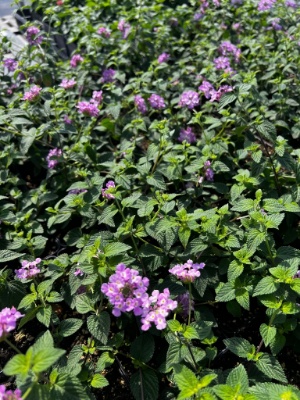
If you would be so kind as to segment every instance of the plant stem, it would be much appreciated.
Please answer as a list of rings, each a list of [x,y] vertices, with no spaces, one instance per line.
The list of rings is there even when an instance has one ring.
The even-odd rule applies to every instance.
[[[188,325],[190,325],[191,318],[192,304],[192,295],[191,282],[189,282],[189,308],[188,321]]]
[[[24,354],[9,340],[10,339],[4,338],[4,340],[13,350],[19,354]]]

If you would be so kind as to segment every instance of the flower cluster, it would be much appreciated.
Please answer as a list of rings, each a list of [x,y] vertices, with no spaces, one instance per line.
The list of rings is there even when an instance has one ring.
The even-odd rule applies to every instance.
[[[198,264],[193,262],[192,260],[188,260],[186,263],[182,264],[175,265],[174,267],[169,270],[169,272],[185,283],[193,282],[197,277],[200,277],[200,273],[199,269],[203,269],[206,265],[203,263]]]
[[[197,89],[205,94],[203,95],[212,102],[215,101],[219,101],[223,94],[229,92],[230,92],[234,89],[231,86],[227,85],[221,85],[219,89],[215,90],[213,86],[210,82],[206,81],[203,81],[201,85]]]
[[[170,311],[174,310],[177,306],[177,301],[171,300],[169,289],[165,288],[162,294],[157,290],[153,291],[151,296],[144,300],[143,305],[143,309],[141,321],[142,323],[141,330],[146,331],[151,327],[151,323],[154,323],[157,329],[160,330],[165,329],[166,325],[166,318]]]
[[[144,99],[140,95],[136,95],[134,98],[134,101],[135,105],[140,113],[145,114],[147,111],[147,107]]]
[[[69,115],[64,115],[64,116],[63,120],[65,124],[72,124],[72,120],[67,116]]]
[[[72,88],[76,85],[76,81],[73,78],[69,80],[66,78],[64,78],[59,86],[65,89],[69,89]]]
[[[182,107],[186,106],[188,109],[192,109],[199,105],[199,101],[200,102],[198,93],[194,91],[186,91],[181,95],[179,103],[179,106]]]
[[[280,18],[275,18],[271,23],[272,26],[274,30],[279,31],[283,29],[282,27],[283,26],[279,24],[280,20]]]
[[[34,101],[39,95],[39,94],[42,89],[42,88],[36,85],[35,85],[27,92],[25,92],[23,98],[22,96],[22,100]]]
[[[107,69],[105,70],[104,70],[102,74],[102,79],[100,80],[104,83],[113,82],[115,73],[116,73],[116,71],[112,69]]]
[[[55,168],[55,167],[58,163],[58,158],[62,156],[62,150],[58,148],[55,148],[50,150],[46,158],[48,168],[51,169]]]
[[[261,11],[265,11],[271,9],[276,2],[278,0],[260,0],[258,4],[258,10]]]
[[[70,61],[70,65],[72,68],[76,68],[79,63],[80,63],[85,59],[78,54],[74,54],[76,55],[73,55]]]
[[[211,163],[210,161],[206,161],[204,162],[205,178],[209,181],[213,181],[214,179],[214,173],[211,167]]]
[[[150,104],[153,109],[161,109],[165,108],[165,106],[164,99],[160,96],[156,94],[152,94],[149,98],[148,100]]]
[[[82,101],[77,104],[76,108],[78,108],[79,112],[87,116],[96,117],[98,117],[99,113],[98,104],[96,104],[92,101]]]
[[[288,8],[289,7],[296,9],[298,7],[294,0],[286,0],[285,4]]]
[[[10,308],[6,307],[0,313],[0,338],[3,337],[16,328],[16,324],[17,320],[23,316],[19,311],[17,311],[15,307]]]
[[[30,45],[37,45],[41,44],[43,40],[43,36],[39,35],[40,31],[40,29],[34,26],[31,26],[27,28],[26,34],[26,38]]]
[[[93,91],[92,99],[89,101],[92,103],[97,105],[97,106],[101,104],[103,99],[103,91]]]
[[[219,47],[219,53],[220,51],[221,55],[226,56],[232,54],[233,54],[234,57],[236,62],[238,62],[240,58],[241,54],[241,50],[239,49],[229,41],[223,41]]]
[[[123,19],[119,21],[118,26],[118,30],[122,32],[122,38],[125,39],[128,37],[130,30],[131,27],[129,23],[125,22]]]
[[[197,140],[195,134],[192,129],[191,127],[187,127],[186,129],[182,129],[180,130],[180,134],[178,138],[179,143],[180,142],[183,142],[184,140],[189,143],[195,143]]]
[[[108,199],[114,199],[115,197],[112,193],[113,190],[114,192],[115,184],[113,181],[108,181],[105,188],[102,188],[102,196]]]
[[[84,273],[80,268],[76,268],[75,273],[74,271],[74,276],[83,276],[84,274]]]
[[[107,38],[109,38],[111,33],[110,32],[107,28],[103,27],[100,27],[97,32],[98,34]]]
[[[167,62],[169,60],[170,56],[169,54],[164,52],[165,53],[160,54],[158,58],[158,62],[161,63]]]
[[[125,264],[122,263],[117,265],[115,274],[109,277],[109,282],[101,285],[101,290],[108,298],[110,302],[114,307],[112,312],[116,317],[120,316],[122,312],[128,312],[133,311],[134,315],[141,315],[143,311],[143,304],[146,299],[148,299],[147,290],[149,283],[149,278],[142,278],[137,271],[126,267]]]
[[[158,290],[154,290],[150,296],[146,293],[149,285],[149,279],[145,277],[143,279],[136,270],[128,268],[122,263],[117,265],[115,274],[110,277],[109,282],[101,285],[101,290],[108,298],[113,307],[112,313],[118,318],[122,312],[128,312],[133,311],[134,315],[141,316],[141,320],[142,324],[141,329],[145,331],[151,327],[151,323],[155,324],[157,329],[161,330],[166,327],[166,318],[171,310],[174,310],[177,306],[177,302],[171,299],[169,289],[165,289],[161,294]]]
[[[5,66],[8,70],[10,72],[14,72],[18,66],[18,62],[15,59],[11,58],[7,58],[3,60],[4,67]]]
[[[20,389],[15,389],[14,391],[10,390],[6,390],[6,389],[5,385],[0,385],[0,400],[22,400],[21,394],[22,396],[22,394]]]
[[[15,270],[16,276],[19,279],[29,279],[40,273],[40,269],[36,266],[42,261],[40,260],[42,259],[38,258],[34,261],[30,262],[26,260],[24,260],[21,262],[22,268]]]

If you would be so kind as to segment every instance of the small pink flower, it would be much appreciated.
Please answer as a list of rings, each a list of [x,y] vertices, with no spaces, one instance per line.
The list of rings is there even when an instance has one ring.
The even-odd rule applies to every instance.
[[[70,64],[72,68],[76,68],[78,64],[84,61],[83,57],[82,57],[78,54],[74,54],[76,55],[73,55],[70,61]]]
[[[38,97],[40,92],[43,89],[35,84],[28,92],[25,92],[23,97],[22,100],[28,100],[29,102],[33,101]]]
[[[76,85],[76,81],[73,78],[69,80],[65,78],[64,78],[59,86],[65,89],[69,89],[72,88]]]
[[[102,188],[102,196],[108,199],[113,199],[116,197],[111,193],[114,191],[115,185],[114,181],[108,181],[105,188]]]

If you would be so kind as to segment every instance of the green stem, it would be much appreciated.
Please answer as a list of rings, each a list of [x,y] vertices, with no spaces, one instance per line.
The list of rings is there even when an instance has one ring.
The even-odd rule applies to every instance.
[[[275,265],[275,264],[271,249],[267,236],[267,231],[266,233],[266,237],[265,241],[268,252],[271,260],[271,263],[274,267]]]
[[[192,303],[192,293],[191,282],[189,282],[189,307],[188,322],[188,327],[190,324],[191,319]]]
[[[23,354],[22,353],[9,339],[5,338],[4,339],[4,340],[13,350],[19,354]]]

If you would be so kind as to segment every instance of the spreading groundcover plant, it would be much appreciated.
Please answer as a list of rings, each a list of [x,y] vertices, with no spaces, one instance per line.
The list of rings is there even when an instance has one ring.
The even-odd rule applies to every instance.
[[[52,399],[101,399],[294,400],[299,399],[300,279],[299,221],[300,209],[300,110],[300,2],[279,0],[123,1],[38,0],[20,12],[31,16],[22,28],[29,45],[16,53],[7,37],[1,35],[0,96],[0,332],[1,350],[0,399]],[[75,49],[70,56],[57,44],[63,36]]]

